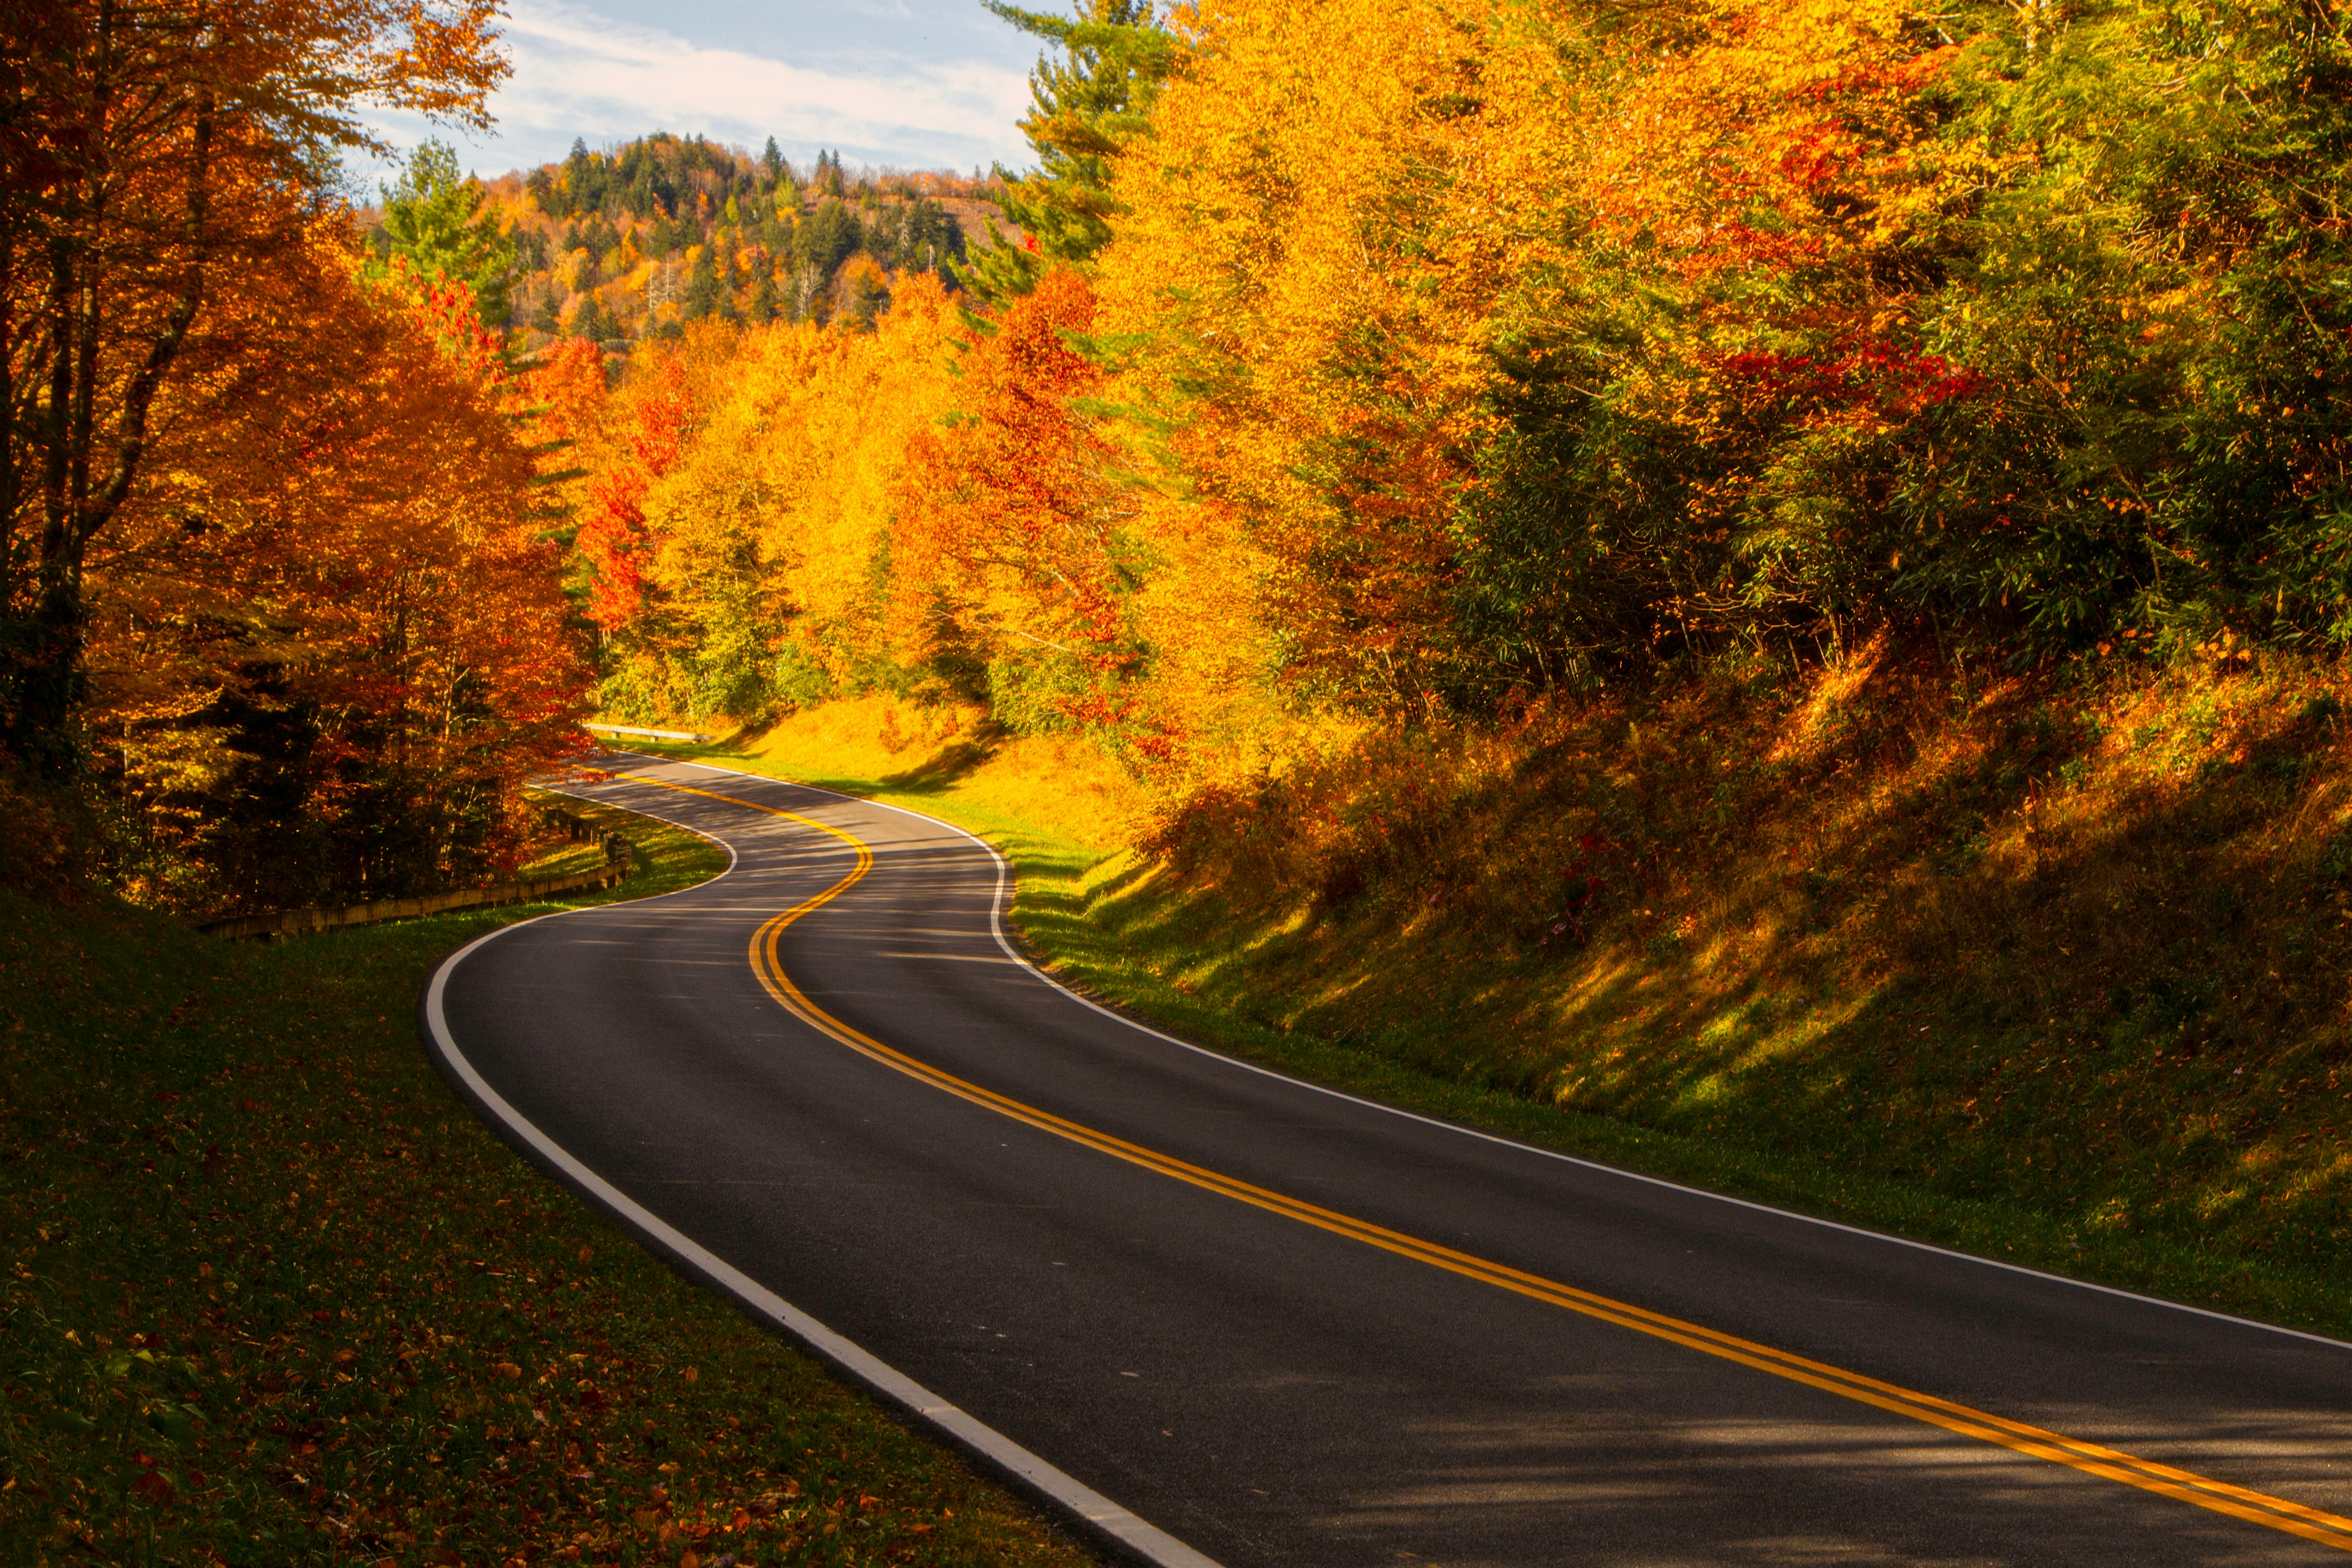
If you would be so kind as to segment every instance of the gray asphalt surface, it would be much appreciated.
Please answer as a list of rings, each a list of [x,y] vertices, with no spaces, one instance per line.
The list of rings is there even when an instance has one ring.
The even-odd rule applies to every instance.
[[[772,816],[635,781],[649,775],[803,814],[853,832],[876,852],[868,876],[784,933],[782,965],[814,1004],[863,1032],[958,1076],[1151,1149],[1424,1239],[1893,1383],[2336,1513],[2352,1513],[2352,1349],[2084,1289],[1693,1194],[1377,1110],[1172,1044],[1085,1005],[1007,956],[990,929],[999,872],[987,850],[937,823],[816,790],[682,764],[613,756],[617,777],[580,793],[697,828],[735,849],[736,868],[698,889],[530,923],[478,948],[448,974],[445,1011],[459,1047],[500,1096],[627,1195],[840,1333],[1154,1524],[1226,1564],[2259,1564],[2345,1561],[2331,1547],[1984,1443],[1468,1279],[1143,1170],[944,1093],[848,1049],[791,1016],[761,986],[745,952],[767,918],[839,880],[855,858],[840,841]]]

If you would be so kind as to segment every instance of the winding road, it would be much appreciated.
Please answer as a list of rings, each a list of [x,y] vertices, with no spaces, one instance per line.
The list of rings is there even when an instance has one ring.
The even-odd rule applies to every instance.
[[[1696,1192],[1371,1105],[1182,1044],[1075,997],[1021,961],[998,927],[1009,878],[986,846],[934,820],[816,789],[681,763],[616,754],[582,795],[694,828],[731,849],[732,870],[694,889],[509,926],[451,956],[426,990],[423,1024],[445,1070],[507,1136],[680,1262],[1080,1515],[1133,1555],[1167,1564],[2120,1564],[2336,1563],[2352,1540],[2352,1346],[2096,1289]]]

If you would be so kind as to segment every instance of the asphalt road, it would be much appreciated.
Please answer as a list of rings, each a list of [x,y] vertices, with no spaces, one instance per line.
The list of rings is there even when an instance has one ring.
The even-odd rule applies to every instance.
[[[2352,1515],[2352,1348],[2084,1287],[1691,1192],[1362,1104],[1170,1041],[1084,1004],[1015,960],[994,933],[1000,868],[984,847],[933,821],[816,790],[684,764],[614,756],[617,777],[580,793],[693,827],[732,847],[735,868],[697,889],[515,926],[446,966],[436,995],[454,1048],[510,1111],[633,1204],[927,1389],[1223,1564],[1548,1563],[2260,1564],[2343,1561]]]

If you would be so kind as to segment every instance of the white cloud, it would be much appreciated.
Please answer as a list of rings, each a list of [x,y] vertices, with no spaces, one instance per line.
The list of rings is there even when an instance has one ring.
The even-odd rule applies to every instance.
[[[558,0],[513,0],[504,37],[515,68],[492,102],[498,133],[468,141],[462,157],[486,174],[561,159],[576,136],[594,146],[663,130],[757,148],[771,134],[797,164],[823,147],[841,152],[846,163],[962,169],[1000,161],[1017,168],[1029,159],[1014,123],[1029,104],[1025,75],[980,59],[924,60],[877,51],[816,55],[801,64],[693,42],[662,30],[620,23]],[[406,146],[421,140],[430,128],[388,116],[381,127],[389,139]]]

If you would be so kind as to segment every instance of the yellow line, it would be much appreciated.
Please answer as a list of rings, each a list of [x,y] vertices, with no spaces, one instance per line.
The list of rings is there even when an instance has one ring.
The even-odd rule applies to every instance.
[[[835,837],[856,853],[856,866],[835,884],[766,921],[750,945],[752,966],[766,989],[783,1007],[822,1034],[875,1060],[970,1102],[1171,1178],[1449,1272],[1959,1434],[2349,1552],[2352,1548],[2352,1520],[1978,1410],[1528,1273],[1271,1191],[1096,1130],[956,1077],[880,1042],[826,1013],[808,999],[783,970],[777,949],[785,928],[842,894],[868,873],[873,850],[851,833],[807,816],[711,792],[641,777],[633,779],[776,816]]]

